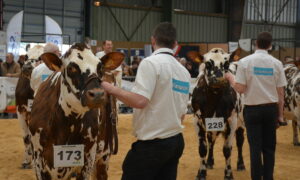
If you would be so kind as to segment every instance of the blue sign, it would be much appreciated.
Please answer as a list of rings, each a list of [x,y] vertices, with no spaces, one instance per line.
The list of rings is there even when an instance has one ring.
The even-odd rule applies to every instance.
[[[253,70],[254,75],[270,76],[273,76],[274,71],[273,68],[266,68],[258,67],[254,67]]]
[[[185,94],[189,94],[189,91],[190,83],[188,82],[177,80],[173,78],[172,81],[172,87],[173,91],[174,91]]]

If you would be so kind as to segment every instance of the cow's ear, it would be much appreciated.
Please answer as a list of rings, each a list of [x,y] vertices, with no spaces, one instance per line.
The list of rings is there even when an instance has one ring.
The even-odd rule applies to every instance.
[[[117,52],[112,52],[107,54],[101,58],[101,61],[104,67],[104,70],[113,70],[120,66],[122,63],[124,59],[125,55],[123,53]]]
[[[204,59],[203,54],[202,56],[199,52],[195,51],[190,51],[187,53],[187,57],[190,59],[194,62],[199,64],[203,62]]]
[[[230,57],[229,62],[238,61],[240,59],[241,51],[242,51],[240,47],[238,47],[235,51],[231,53]]]
[[[40,57],[50,70],[55,71],[60,71],[62,66],[62,61],[56,54],[52,53],[45,53],[40,56]]]

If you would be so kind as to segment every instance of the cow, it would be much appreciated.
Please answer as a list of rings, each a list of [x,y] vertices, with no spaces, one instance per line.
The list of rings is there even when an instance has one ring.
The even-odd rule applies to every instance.
[[[47,66],[55,72],[44,81],[40,86],[35,96],[32,108],[31,120],[29,124],[29,129],[32,136],[31,141],[33,149],[33,160],[37,179],[42,180],[58,179],[62,180],[69,179],[75,174],[77,179],[88,179],[93,172],[92,179],[104,179],[108,176],[100,174],[107,169],[108,150],[118,141],[112,141],[110,135],[105,136],[100,130],[104,128],[108,132],[115,128],[114,123],[110,126],[107,124],[115,120],[111,107],[114,100],[107,95],[101,87],[101,83],[106,72],[115,69],[122,63],[124,57],[123,53],[113,52],[106,55],[99,60],[86,45],[77,43],[71,46],[61,59],[54,54],[50,53],[44,53],[41,57]],[[83,166],[75,166],[59,164],[55,164],[56,160],[66,160],[72,156],[75,163],[83,158]],[[69,148],[74,147],[79,149],[69,151],[69,154],[64,154],[64,151],[57,149],[65,147]],[[110,109],[111,115],[107,115],[103,110]],[[108,119],[104,123],[103,119]]]
[[[284,112],[285,116],[289,114],[290,115],[292,116],[293,138],[293,144],[296,146],[300,146],[298,135],[298,130],[300,130],[300,71],[298,67],[296,65],[292,64],[287,64],[284,66],[284,70],[286,77],[287,81],[287,85],[285,88],[284,108]]]
[[[231,167],[231,156],[232,144],[235,134],[238,148],[238,155],[237,170],[245,170],[242,153],[242,148],[244,141],[244,129],[241,123],[240,124],[242,107],[240,95],[236,93],[227,80],[224,79],[224,74],[230,70],[231,63],[236,54],[227,54],[222,48],[213,48],[203,56],[198,57],[198,62],[204,62],[200,65],[197,85],[193,91],[192,96],[192,104],[195,120],[195,124],[199,138],[200,168],[197,175],[196,180],[206,180],[207,169],[212,169],[214,164],[213,151],[216,138],[219,134],[223,134],[225,140],[223,148],[223,153],[226,160],[225,174],[224,179],[229,180],[233,180],[233,175]],[[213,127],[217,127],[216,131],[208,131],[206,130]],[[210,122],[210,120],[218,120],[218,122]],[[207,160],[205,159],[208,151]]]
[[[33,96],[34,92],[30,86],[30,79],[33,68],[36,67],[40,60],[39,58],[41,54],[42,54],[44,49],[43,46],[37,45],[30,49],[29,49],[25,59],[26,59],[23,66],[22,67],[20,76],[18,80],[15,93],[16,101],[17,116],[22,130],[23,136],[23,142],[25,146],[24,160],[23,161],[21,165],[22,170],[23,169],[27,169],[31,168],[32,152],[31,146],[30,143],[30,135],[28,125],[30,119],[31,109],[31,105],[33,100]]]

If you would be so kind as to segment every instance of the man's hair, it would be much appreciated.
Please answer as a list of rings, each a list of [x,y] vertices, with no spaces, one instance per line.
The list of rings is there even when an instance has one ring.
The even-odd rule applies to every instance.
[[[155,39],[158,46],[165,47],[172,49],[176,41],[177,35],[176,30],[172,23],[167,22],[163,22],[163,23],[158,24],[155,28],[152,35],[154,39]]]
[[[107,41],[111,41],[112,42],[111,40],[104,40],[102,44],[104,46],[105,45]]]
[[[60,51],[59,50],[58,46],[53,43],[47,43],[44,47],[44,53],[50,52],[53,53],[56,51]]]
[[[257,43],[257,47],[261,49],[268,49],[271,45],[272,41],[272,37],[271,33],[267,32],[262,32],[258,34],[256,42]]]

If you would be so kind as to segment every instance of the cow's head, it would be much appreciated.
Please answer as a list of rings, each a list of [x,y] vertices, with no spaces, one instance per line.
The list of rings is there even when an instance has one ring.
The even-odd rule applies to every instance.
[[[32,48],[28,50],[27,55],[25,57],[25,61],[23,66],[22,67],[22,74],[26,77],[30,78],[33,68],[37,66],[40,62],[41,61],[40,57],[43,53],[44,49],[44,47],[40,45],[37,45]]]
[[[79,43],[72,46],[61,59],[52,53],[44,53],[41,57],[45,63],[51,70],[56,71],[61,71],[62,77],[62,88],[66,88],[69,94],[73,94],[81,103],[82,107],[95,108],[99,108],[105,99],[105,95],[104,91],[101,87],[101,83],[104,72],[112,70],[118,67],[122,62],[124,58],[124,54],[117,52],[113,52],[106,55],[100,61],[85,44],[79,44]]]
[[[224,77],[225,73],[229,71],[229,67],[231,62],[235,61],[236,58],[237,60],[237,55],[240,51],[239,49],[234,52],[231,54],[226,53],[223,49],[219,48],[213,48],[207,53],[203,56],[202,55],[196,56],[194,56],[198,58],[194,58],[194,62],[201,62],[200,66],[199,67],[199,75],[197,76],[205,76],[205,79],[208,85],[209,86],[213,88],[221,88],[228,84]]]

